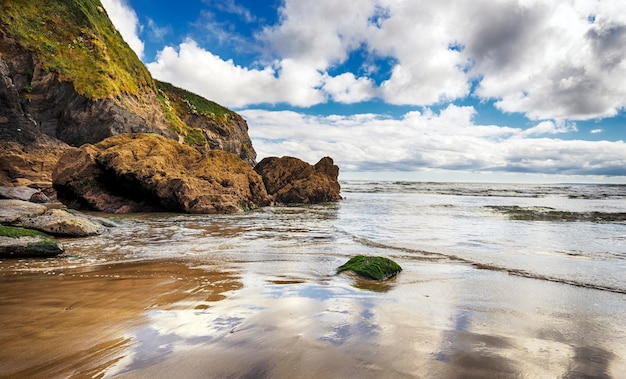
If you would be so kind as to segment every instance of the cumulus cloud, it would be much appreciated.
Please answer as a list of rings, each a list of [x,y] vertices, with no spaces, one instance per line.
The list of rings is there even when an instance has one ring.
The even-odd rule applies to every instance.
[[[143,58],[144,52],[144,42],[139,38],[139,34],[142,28],[136,13],[126,2],[125,0],[101,0],[102,4],[106,10],[109,17],[124,39],[137,55],[139,58]]]
[[[544,136],[559,133],[574,126],[569,124],[540,123],[535,126],[532,133],[520,128],[490,125],[478,125],[474,123],[475,108],[450,105],[438,112],[426,109],[422,112],[409,112],[400,118],[392,118],[374,114],[363,114],[348,116],[311,116],[291,111],[272,111],[253,109],[241,111],[242,115],[248,119],[251,137],[259,156],[292,155],[313,163],[326,155],[331,155],[344,171],[413,171],[427,169],[468,170],[481,172],[512,172],[579,175],[626,175],[626,146],[623,142],[564,140]]]
[[[220,96],[209,77],[233,75],[229,81],[239,95],[236,101],[230,103],[231,96],[224,96],[227,106],[241,106],[266,102],[306,106],[331,100],[347,103],[359,102],[377,98],[392,104],[426,106],[455,101],[472,93],[482,99],[494,100],[497,107],[504,112],[522,113],[532,120],[584,120],[613,116],[626,106],[626,62],[626,3],[577,0],[546,2],[535,0],[418,1],[375,0],[345,1],[322,0],[313,2],[286,0],[279,10],[279,21],[256,34],[257,42],[265,53],[261,65],[253,68],[239,67],[236,62],[224,61],[217,65],[199,66],[208,71],[218,67],[231,66],[225,71],[213,71],[204,77],[205,94],[213,98]],[[163,52],[151,67],[157,76],[166,71],[186,71],[176,67],[189,65],[182,57],[189,45],[188,41],[179,46],[166,48],[180,51],[178,58]],[[377,71],[372,63],[378,61],[393,62],[389,76],[376,82],[366,75]],[[368,66],[359,74],[344,65],[351,54],[362,54]],[[247,71],[262,73],[249,80],[241,80],[240,74]],[[224,2],[246,19],[246,9],[236,7],[234,2]],[[298,77],[304,77],[292,85],[284,83]],[[168,78],[180,85],[191,78],[179,81]],[[274,79],[268,80],[267,72],[272,72]],[[269,95],[258,97],[258,91]],[[119,0],[107,0],[120,5]],[[251,91],[249,85],[260,89]]]

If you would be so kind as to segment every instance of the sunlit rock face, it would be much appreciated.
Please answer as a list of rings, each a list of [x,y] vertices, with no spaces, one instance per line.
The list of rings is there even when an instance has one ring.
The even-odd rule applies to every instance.
[[[69,151],[60,158],[59,163],[53,174],[54,185],[60,200],[75,208],[84,208],[113,213],[123,213],[141,211],[170,211],[190,213],[232,213],[268,204],[269,199],[261,178],[247,163],[233,154],[218,150],[203,152],[170,139],[151,134],[128,134],[108,138],[95,145],[88,145]]]
[[[324,157],[316,165],[311,165],[297,158],[291,157],[269,157],[264,159],[255,167],[255,171],[261,175],[268,193],[275,202],[286,204],[301,203],[308,204],[335,201],[341,200],[338,178],[339,170],[330,157]]]

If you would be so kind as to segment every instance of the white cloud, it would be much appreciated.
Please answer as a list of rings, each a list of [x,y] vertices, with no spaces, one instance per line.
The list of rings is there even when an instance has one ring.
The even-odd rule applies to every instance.
[[[280,10],[279,22],[269,25],[256,35],[258,48],[266,53],[256,66],[244,67],[232,61],[225,61],[190,40],[176,47],[166,47],[150,68],[156,76],[179,85],[194,83],[191,89],[227,105],[237,107],[261,103],[284,103],[306,107],[331,100],[346,103],[359,102],[379,98],[390,104],[429,106],[465,98],[470,92],[474,81],[478,82],[474,93],[482,99],[494,99],[499,110],[524,114],[532,120],[585,120],[612,116],[626,106],[626,60],[626,2],[583,0],[548,2],[536,0],[417,1],[379,0],[339,1],[332,0],[308,1],[286,0]],[[370,76],[379,72],[374,65],[377,61],[393,62],[389,78],[377,78],[379,87]],[[364,55],[364,66],[359,68],[343,66],[353,54]],[[192,49],[200,60],[193,66],[184,58]],[[225,2],[236,12],[246,19],[245,9],[237,8],[234,2]]]
[[[563,133],[576,132],[578,127],[573,123],[569,123],[562,121],[543,121],[531,128],[524,130],[523,135],[526,136],[542,135],[549,134],[559,134]]]
[[[352,73],[344,73],[334,77],[327,76],[324,81],[323,90],[335,101],[341,103],[353,103],[365,101],[372,99],[375,93],[373,81],[371,79],[362,77],[357,79]]]
[[[604,132],[604,130],[602,129],[594,129],[589,132],[592,134],[599,134]]]
[[[291,155],[313,163],[329,154],[344,171],[412,171],[428,169],[465,170],[488,172],[523,172],[553,174],[558,173],[572,175],[626,175],[626,146],[624,142],[592,141],[569,141],[553,138],[533,138],[533,135],[561,133],[572,125],[549,122],[537,124],[532,134],[518,128],[489,125],[476,125],[473,120],[475,113],[474,107],[460,107],[451,105],[436,113],[428,109],[423,112],[409,112],[399,119],[370,114],[347,116],[309,116],[291,111],[273,111],[250,109],[239,112],[247,119],[250,126],[250,134],[259,157]]]
[[[276,103],[289,99],[291,104],[301,106],[310,106],[324,101],[324,95],[319,89],[322,83],[322,76],[318,71],[299,65],[294,61],[285,59],[274,66],[267,66],[261,69],[252,69],[236,65],[232,60],[224,60],[199,46],[195,41],[189,39],[179,45],[177,49],[171,47],[167,47],[160,51],[155,62],[146,65],[154,77],[160,80],[171,82],[221,104],[232,107],[240,107],[250,103]]]
[[[124,39],[141,60],[144,54],[144,42],[138,37],[142,27],[139,22],[137,15],[133,9],[127,4],[125,0],[101,0],[102,4],[106,10],[109,17]]]

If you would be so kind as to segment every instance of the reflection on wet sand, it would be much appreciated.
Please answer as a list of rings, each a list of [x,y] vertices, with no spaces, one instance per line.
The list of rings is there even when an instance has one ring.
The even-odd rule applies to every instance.
[[[223,299],[223,293],[241,287],[236,277],[226,273],[189,268],[186,264],[170,261],[166,262],[153,261],[103,265],[86,268],[68,268],[45,272],[13,271],[4,261],[0,275],[0,377],[91,377],[103,372],[124,357],[126,350],[135,343],[126,333],[148,321],[145,316],[146,309],[171,309],[184,300],[194,299],[195,303],[204,303]]]

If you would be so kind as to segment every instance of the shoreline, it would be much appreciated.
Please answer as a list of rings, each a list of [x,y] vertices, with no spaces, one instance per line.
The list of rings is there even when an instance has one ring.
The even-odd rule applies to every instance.
[[[17,377],[25,375],[57,377],[101,373],[106,377],[139,378],[169,374],[188,377],[256,376],[293,377],[472,377],[549,377],[587,375],[615,377],[626,369],[626,322],[618,318],[626,309],[623,295],[481,270],[460,263],[403,261],[404,271],[383,286],[369,287],[348,275],[324,275],[336,262],[325,263],[320,273],[306,276],[287,270],[271,274],[256,261],[207,263],[201,259],[173,259],[169,258],[58,268],[51,272],[31,272],[20,270],[10,272],[5,261],[1,263],[0,304],[3,351],[0,355],[0,376]],[[311,259],[303,251],[301,259]]]

